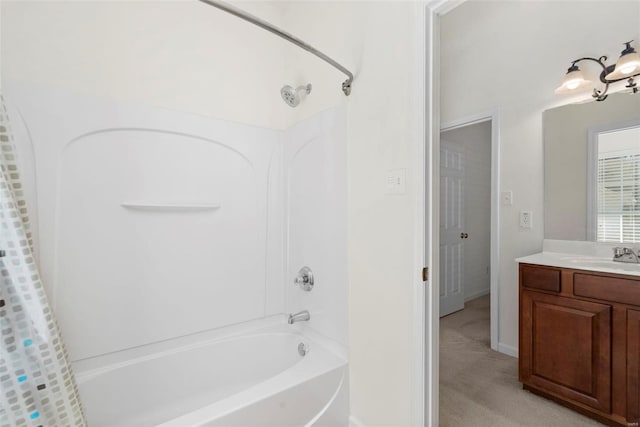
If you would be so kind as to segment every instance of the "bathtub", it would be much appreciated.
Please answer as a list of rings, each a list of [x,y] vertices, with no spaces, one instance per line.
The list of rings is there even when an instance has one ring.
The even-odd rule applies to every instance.
[[[131,358],[121,357],[104,366],[92,367],[88,364],[76,366],[77,380],[89,425],[93,427],[197,427],[231,426],[244,427],[326,426],[328,427],[348,426],[348,384],[346,359],[334,343],[305,330],[306,325],[286,325],[284,319],[279,317],[278,321],[266,326],[261,325],[222,336],[204,338],[172,348],[165,348]],[[305,356],[300,355],[297,347],[303,342],[309,350]]]

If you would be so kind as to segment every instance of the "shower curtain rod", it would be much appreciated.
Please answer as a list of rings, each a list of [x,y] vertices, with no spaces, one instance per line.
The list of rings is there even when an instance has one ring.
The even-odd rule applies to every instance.
[[[347,97],[351,92],[351,85],[354,79],[353,74],[346,68],[322,52],[318,50],[296,37],[261,19],[225,2],[218,0],[198,0],[229,13],[247,21],[283,38],[288,41],[313,54],[339,70],[349,77],[342,84],[342,90]]]

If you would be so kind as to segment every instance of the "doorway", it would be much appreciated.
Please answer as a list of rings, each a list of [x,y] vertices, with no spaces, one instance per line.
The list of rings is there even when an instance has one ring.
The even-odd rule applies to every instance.
[[[460,379],[469,373],[464,369],[477,364],[481,366],[488,354],[490,361],[494,359],[490,350],[498,350],[498,309],[499,293],[498,278],[499,240],[498,236],[499,212],[499,114],[495,112],[473,116],[442,125],[433,144],[439,148],[438,172],[434,178],[439,180],[438,210],[439,214],[439,245],[438,280],[439,298],[435,302],[439,305],[438,352],[438,406],[442,411],[441,421],[446,424],[455,424],[456,417],[464,417],[459,410],[460,402],[466,395]],[[474,377],[468,381],[482,383],[482,376]]]
[[[441,131],[440,138],[440,318],[464,309],[465,303],[490,294],[491,212],[491,137],[492,121],[488,120],[459,126]]]
[[[500,235],[499,230],[500,208],[500,110],[486,111],[442,124],[440,117],[440,74],[439,69],[440,41],[439,36],[440,18],[466,0],[432,1],[422,3],[423,14],[419,16],[423,44],[420,49],[419,74],[420,99],[418,111],[420,115],[418,132],[421,136],[416,145],[417,159],[416,167],[421,173],[416,174],[417,184],[420,189],[417,204],[418,238],[416,242],[416,264],[424,273],[416,279],[415,304],[416,333],[415,338],[416,355],[414,369],[417,375],[413,402],[415,425],[426,425],[434,427],[439,425],[439,348],[441,272],[440,251],[440,134],[445,131],[486,121],[491,121],[491,184],[490,309],[490,338],[492,350],[499,351],[499,309]]]

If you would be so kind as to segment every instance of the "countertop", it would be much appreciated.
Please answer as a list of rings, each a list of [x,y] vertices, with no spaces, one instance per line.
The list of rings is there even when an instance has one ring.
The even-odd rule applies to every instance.
[[[556,252],[545,251],[516,259],[516,262],[574,269],[627,275],[640,276],[640,264],[634,263],[629,263],[615,262],[610,258],[562,252]]]

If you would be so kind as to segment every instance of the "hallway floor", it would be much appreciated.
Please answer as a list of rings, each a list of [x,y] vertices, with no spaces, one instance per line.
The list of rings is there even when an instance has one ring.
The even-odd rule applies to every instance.
[[[490,324],[489,295],[467,302],[465,309],[441,319],[440,334],[440,426],[470,426],[478,427],[487,426],[534,426],[539,427],[600,426],[601,424],[543,398],[523,390],[517,378],[518,368],[517,359],[490,350]]]

